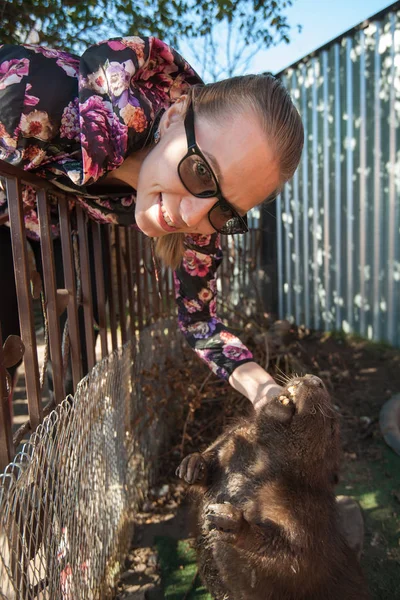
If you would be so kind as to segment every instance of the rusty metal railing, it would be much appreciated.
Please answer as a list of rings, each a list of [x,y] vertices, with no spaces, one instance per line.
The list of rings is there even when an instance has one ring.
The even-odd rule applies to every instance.
[[[0,175],[5,183],[8,200],[8,215],[1,217],[0,226],[9,221],[10,228],[24,365],[28,418],[15,432],[12,428],[12,406],[8,400],[11,386],[6,369],[13,357],[19,359],[15,351],[16,341],[5,346],[6,355],[13,348],[12,357],[4,357],[2,347],[6,340],[0,344],[0,472],[11,462],[20,443],[28,433],[34,431],[43,420],[65,397],[67,392],[73,394],[79,382],[93,367],[96,362],[130,340],[146,327],[175,312],[173,280],[171,271],[156,264],[152,255],[150,240],[134,229],[109,225],[101,225],[88,219],[74,197],[67,194],[45,180],[0,161]],[[243,291],[250,289],[260,295],[265,278],[262,263],[263,233],[261,229],[261,212],[250,216],[250,233],[223,239],[224,259],[219,275],[220,307],[222,314],[229,305],[245,301]],[[37,195],[42,269],[40,274],[33,268],[28,256],[28,243],[24,220],[23,186],[32,186]],[[40,377],[37,349],[37,333],[34,326],[33,299],[41,293],[46,329],[46,343],[52,367],[53,396],[47,403],[43,403],[43,371]],[[59,224],[62,257],[63,287],[58,287],[53,247],[54,239],[50,216],[50,207]],[[247,301],[258,301],[254,294],[247,292]],[[67,370],[71,385],[66,389]],[[96,356],[96,332],[99,339]],[[83,311],[83,318],[79,318],[79,310]]]
[[[10,359],[4,360],[2,346],[6,340],[2,340],[0,352],[0,392],[2,401],[0,415],[0,472],[13,458],[17,448],[24,436],[36,429],[46,415],[65,398],[66,368],[71,369],[72,387],[68,391],[73,393],[82,377],[92,369],[97,360],[135,336],[136,332],[172,311],[172,276],[167,268],[160,271],[157,283],[148,240],[132,228],[123,228],[90,222],[74,197],[59,190],[45,180],[0,161],[0,173],[5,183],[8,202],[8,219],[2,217],[2,223],[9,219],[13,255],[21,338],[24,350],[23,354],[25,381],[29,418],[16,432],[12,433],[12,416],[9,403],[10,383],[5,364],[10,365]],[[44,314],[48,338],[49,358],[52,364],[53,398],[43,406],[37,350],[37,337],[34,324],[33,296],[42,285]],[[24,185],[30,185],[37,193],[42,268],[40,274],[31,270],[24,219],[24,207],[22,195]],[[58,212],[64,279],[64,287],[57,289],[49,205]],[[63,311],[67,312],[66,324],[61,331],[60,320]],[[83,328],[78,316],[79,306],[83,308]],[[96,358],[96,331],[100,340],[98,353]],[[89,237],[92,237],[92,252],[89,251]],[[163,302],[157,295],[161,288]]]

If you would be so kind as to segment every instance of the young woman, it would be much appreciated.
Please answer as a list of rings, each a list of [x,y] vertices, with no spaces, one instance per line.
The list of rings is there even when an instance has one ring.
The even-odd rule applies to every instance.
[[[192,347],[219,377],[226,379],[257,407],[280,389],[270,375],[254,361],[250,352],[216,317],[216,270],[222,259],[219,241],[221,235],[247,232],[246,214],[250,209],[275,196],[285,181],[291,178],[299,162],[303,143],[303,130],[301,120],[285,88],[271,75],[250,75],[205,85],[184,59],[166,44],[155,38],[128,37],[105,41],[89,48],[80,58],[64,52],[36,46],[0,46],[0,158],[46,177],[56,185],[73,193],[92,219],[124,225],[135,225],[146,235],[156,239],[156,251],[164,263],[174,267],[180,327]],[[29,237],[37,239],[38,229],[34,198],[27,187],[25,191],[26,223]],[[8,209],[3,196],[3,213]]]

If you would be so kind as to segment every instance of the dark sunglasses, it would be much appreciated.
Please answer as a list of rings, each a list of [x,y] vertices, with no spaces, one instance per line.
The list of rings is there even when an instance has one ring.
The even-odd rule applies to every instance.
[[[187,140],[188,150],[186,154],[178,164],[178,174],[182,183],[185,187],[193,196],[201,198],[207,198],[216,197],[217,201],[212,207],[208,213],[208,219],[213,228],[218,232],[225,235],[232,234],[246,233],[248,231],[247,216],[240,216],[227,200],[223,196],[216,177],[211,167],[198,146],[195,137],[193,105],[191,101],[185,116],[184,123]]]

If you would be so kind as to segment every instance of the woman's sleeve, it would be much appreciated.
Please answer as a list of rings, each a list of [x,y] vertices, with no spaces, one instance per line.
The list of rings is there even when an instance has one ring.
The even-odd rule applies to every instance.
[[[217,292],[216,277],[216,271],[222,260],[222,253],[218,234],[186,236],[186,248],[181,266],[174,272],[176,301],[178,306],[178,320],[179,326],[190,345],[195,351],[208,365],[217,376],[223,379],[228,379],[232,372],[242,364],[253,361],[253,355],[230,328],[226,327],[216,315],[216,296]]]

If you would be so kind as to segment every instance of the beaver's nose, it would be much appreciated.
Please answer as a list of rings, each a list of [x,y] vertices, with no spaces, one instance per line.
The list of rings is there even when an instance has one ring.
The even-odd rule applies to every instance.
[[[304,377],[308,384],[309,383],[317,387],[324,387],[324,385],[321,379],[318,377],[314,375],[310,374],[306,374]]]

